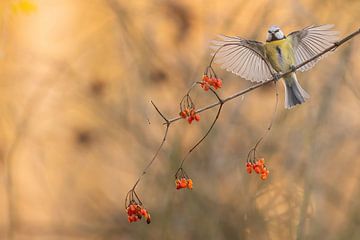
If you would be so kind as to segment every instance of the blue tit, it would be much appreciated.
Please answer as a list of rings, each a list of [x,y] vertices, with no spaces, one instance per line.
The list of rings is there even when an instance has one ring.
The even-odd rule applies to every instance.
[[[253,82],[262,82],[270,80],[277,74],[284,73],[292,69],[296,65],[300,64],[325,50],[338,40],[338,32],[332,30],[333,25],[327,24],[328,25],[310,26],[298,31],[293,32],[286,36],[284,34],[278,26],[271,26],[268,30],[267,38],[265,43],[252,40],[248,40],[238,37],[221,36],[222,40],[214,40],[211,47],[214,51],[215,57],[215,62],[220,64],[222,68]],[[295,73],[289,73],[283,77],[285,89],[285,108],[289,109],[298,104],[304,103],[309,96],[304,89],[300,86]],[[302,66],[299,70],[304,71],[311,69],[321,58],[320,57]]]

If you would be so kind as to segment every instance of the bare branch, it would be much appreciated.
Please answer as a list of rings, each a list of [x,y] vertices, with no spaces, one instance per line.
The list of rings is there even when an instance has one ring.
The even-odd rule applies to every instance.
[[[290,73],[295,72],[300,68],[310,62],[320,57],[326,53],[330,51],[334,51],[338,47],[351,39],[360,33],[360,29],[350,34],[315,56],[300,64],[296,66],[292,69],[275,77],[272,79],[256,84],[248,88],[238,92],[222,100],[217,93],[211,88],[210,89],[214,94],[217,97],[218,101],[199,109],[194,112],[197,114],[206,111],[220,105],[217,113],[213,122],[208,130],[205,134],[189,151],[182,161],[180,167],[178,171],[181,170],[184,162],[192,151],[207,137],[213,128],[218,119],[222,109],[223,105],[227,102],[245,94],[256,89],[265,85],[271,82],[275,82],[276,96],[276,100],[274,112],[272,118],[268,127],[262,137],[258,140],[253,149],[250,150],[249,155],[252,153],[255,154],[256,148],[264,138],[271,128],[277,110],[278,102],[278,94],[276,82],[277,80]],[[169,128],[172,123],[182,119],[182,117],[178,116],[168,120],[151,100],[152,104],[161,117],[164,119],[166,127],[164,135],[162,141],[159,146],[155,154],[151,160],[146,166],[143,171],[126,197],[126,200],[134,194],[138,198],[135,192],[136,187],[149,168],[153,163],[157,157],[164,144],[166,140]],[[195,82],[187,92],[188,97],[190,92],[198,82]],[[211,64],[215,56],[218,51],[217,51],[212,58],[209,66],[207,67],[212,69]]]

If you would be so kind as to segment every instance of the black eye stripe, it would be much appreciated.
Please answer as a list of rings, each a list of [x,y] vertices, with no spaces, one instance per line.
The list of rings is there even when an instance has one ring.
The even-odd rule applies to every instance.
[[[270,33],[275,33],[280,31],[280,29],[275,29],[277,30],[273,31],[268,30],[268,34],[269,33],[272,34]]]

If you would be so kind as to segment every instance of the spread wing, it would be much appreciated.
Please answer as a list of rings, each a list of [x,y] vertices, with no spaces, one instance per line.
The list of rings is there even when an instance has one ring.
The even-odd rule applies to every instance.
[[[293,32],[286,36],[290,39],[295,55],[295,61],[297,65],[305,61],[318,54],[327,48],[333,45],[338,39],[338,32],[332,30],[334,25],[328,24],[327,25],[313,26],[307,27],[302,30]],[[299,68],[300,71],[306,71],[310,69],[322,58],[328,54],[324,54],[323,56],[316,59]]]
[[[256,82],[262,82],[268,80],[272,78],[272,73],[275,73],[265,56],[263,44],[260,42],[242,39],[240,37],[236,37],[220,36],[223,40],[213,40],[211,48],[215,51],[211,54],[214,55],[214,61],[219,64],[228,71],[240,76],[248,80]]]

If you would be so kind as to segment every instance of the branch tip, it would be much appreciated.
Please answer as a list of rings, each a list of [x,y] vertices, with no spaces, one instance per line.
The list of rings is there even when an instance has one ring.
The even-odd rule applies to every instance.
[[[166,125],[170,125],[170,122],[163,114],[158,108],[152,100],[150,100],[151,103],[161,117],[165,120],[166,124]]]

